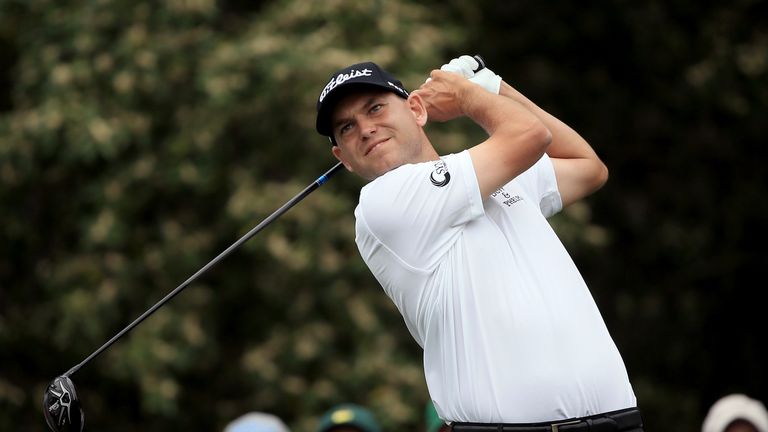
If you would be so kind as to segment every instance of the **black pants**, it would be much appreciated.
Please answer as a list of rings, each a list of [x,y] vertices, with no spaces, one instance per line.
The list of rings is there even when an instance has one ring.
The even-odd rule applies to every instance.
[[[494,424],[472,423],[452,423],[451,430],[458,432],[643,432],[643,424],[640,412],[637,408],[629,408],[587,417],[562,420],[550,422],[517,424]]]

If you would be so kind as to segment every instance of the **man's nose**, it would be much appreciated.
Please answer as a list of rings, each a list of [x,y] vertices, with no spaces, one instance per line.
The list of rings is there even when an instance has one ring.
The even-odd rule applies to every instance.
[[[376,133],[377,128],[375,122],[367,119],[360,119],[358,122],[360,130],[361,135],[365,138],[369,137]]]

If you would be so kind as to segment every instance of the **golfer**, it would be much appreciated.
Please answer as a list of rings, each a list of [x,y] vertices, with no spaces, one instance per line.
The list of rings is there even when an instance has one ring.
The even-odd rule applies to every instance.
[[[567,125],[541,109],[487,68],[474,72],[480,66],[474,58],[463,55],[431,73],[426,83],[410,94],[395,77],[372,62],[354,64],[333,74],[318,98],[316,129],[331,140],[333,154],[351,171],[370,181],[361,191],[356,213],[356,243],[365,262],[401,313],[412,336],[424,351],[424,369],[430,396],[439,415],[457,431],[642,431],[642,422],[624,364],[579,271],[545,218],[601,188],[609,172],[588,143]],[[423,129],[428,121],[446,122],[464,115],[486,130],[489,138],[458,153],[441,156]]]

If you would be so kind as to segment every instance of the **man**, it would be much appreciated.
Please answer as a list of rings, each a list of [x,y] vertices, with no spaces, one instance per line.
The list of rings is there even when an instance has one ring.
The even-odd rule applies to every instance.
[[[400,311],[411,334],[424,350],[424,366],[429,392],[438,414],[457,431],[505,430],[526,431],[561,430],[642,431],[642,422],[623,361],[577,268],[545,218],[600,188],[607,179],[607,169],[586,141],[572,129],[531,102],[487,68],[475,73],[479,63],[464,55],[432,72],[427,82],[410,95],[396,78],[371,62],[353,65],[334,73],[318,99],[317,131],[331,140],[333,153],[348,169],[371,181],[362,190],[356,211],[356,242],[365,262]],[[486,130],[489,138],[457,154],[439,156],[423,129],[429,120],[446,121],[465,115]]]

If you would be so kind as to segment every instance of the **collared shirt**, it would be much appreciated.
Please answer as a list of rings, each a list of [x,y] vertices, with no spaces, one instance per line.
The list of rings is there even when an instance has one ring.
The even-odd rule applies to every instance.
[[[562,209],[551,160],[546,155],[532,167],[483,201],[468,150],[432,162],[404,165],[376,179],[362,189],[356,215],[356,241],[363,259],[401,313],[412,336],[424,350],[424,369],[430,395],[440,417],[446,421],[524,423],[579,417],[637,406],[622,358],[610,336],[588,288],[570,256],[545,218]]]

